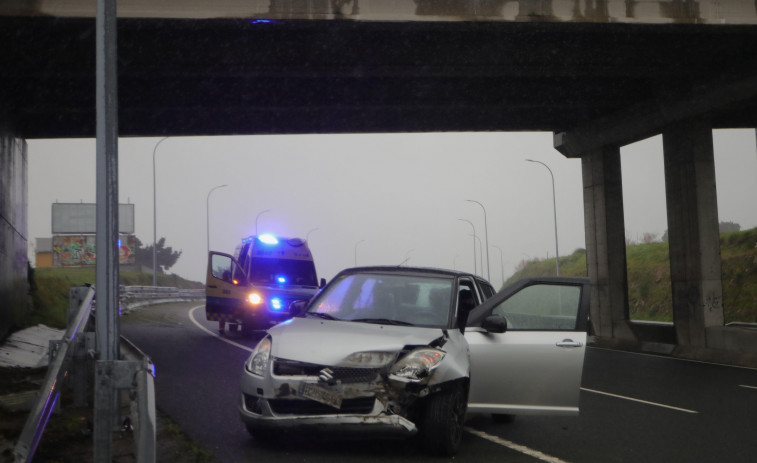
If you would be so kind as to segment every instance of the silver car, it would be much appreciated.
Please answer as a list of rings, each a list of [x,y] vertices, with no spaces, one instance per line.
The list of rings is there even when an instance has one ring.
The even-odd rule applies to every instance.
[[[239,409],[242,420],[253,437],[267,439],[296,428],[314,431],[362,433],[379,436],[412,436],[418,433],[428,452],[452,456],[460,445],[466,411],[488,412],[498,416],[522,413],[576,413],[584,351],[588,294],[583,280],[562,280],[523,285],[516,293],[505,290],[479,305],[492,291],[490,285],[479,277],[455,271],[401,267],[371,267],[343,270],[292,319],[269,329],[245,364],[241,380]]]

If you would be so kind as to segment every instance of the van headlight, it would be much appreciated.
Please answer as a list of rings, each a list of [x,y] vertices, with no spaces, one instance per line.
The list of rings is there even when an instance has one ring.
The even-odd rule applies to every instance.
[[[432,371],[437,367],[447,354],[443,351],[429,347],[422,347],[414,350],[397,362],[390,370],[389,374],[390,378],[396,380],[404,382],[418,382],[429,376]]]
[[[257,345],[250,356],[245,365],[247,371],[254,375],[262,377],[266,375],[270,361],[271,347],[272,341],[270,336],[265,336]]]

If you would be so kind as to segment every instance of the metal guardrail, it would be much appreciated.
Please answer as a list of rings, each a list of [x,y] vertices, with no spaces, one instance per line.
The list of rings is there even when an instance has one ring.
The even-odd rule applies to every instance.
[[[49,343],[51,360],[40,392],[14,449],[15,462],[28,462],[32,460],[49,418],[58,402],[64,378],[68,378],[73,384],[75,406],[86,406],[87,380],[88,369],[86,363],[95,358],[95,335],[89,322],[95,311],[95,291],[93,287],[71,287],[68,326],[61,340]],[[127,360],[97,361],[95,367],[97,380],[108,382],[113,389],[127,389],[132,390],[130,412],[135,438],[137,461],[147,463],[155,462],[156,444],[156,422],[154,388],[154,367],[150,359],[128,340],[120,338],[121,354]],[[129,286],[120,288],[120,303],[126,311],[145,305],[194,300],[204,297],[204,289],[191,290],[168,287]],[[113,422],[115,428],[116,422],[114,417]]]
[[[123,309],[128,311],[141,306],[160,303],[181,302],[201,299],[205,297],[205,289],[180,289],[172,287],[132,286],[125,286],[120,288],[120,299]]]
[[[75,297],[72,290],[72,303],[79,301],[78,309],[73,318],[69,317],[68,327],[61,341],[57,343],[51,343],[51,347],[56,346],[55,351],[51,350],[52,359],[50,363],[40,392],[14,449],[14,457],[16,462],[24,462],[31,461],[51,413],[56,405],[59,396],[63,378],[67,373],[75,340],[79,335],[80,342],[84,340],[82,336],[92,311],[95,292],[92,287],[80,287]]]

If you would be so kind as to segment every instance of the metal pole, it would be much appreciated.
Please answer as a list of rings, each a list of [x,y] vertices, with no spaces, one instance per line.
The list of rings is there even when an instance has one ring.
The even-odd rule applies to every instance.
[[[153,287],[157,286],[157,237],[157,230],[156,219],[157,215],[156,210],[156,152],[158,145],[169,137],[164,137],[155,144],[153,151],[153,233]]]
[[[476,274],[477,272],[476,248],[476,238],[475,227],[471,221],[464,219],[458,219],[458,220],[466,222],[470,224],[473,230],[473,234],[474,238],[473,243],[473,247],[474,267],[474,272],[472,273]]]
[[[354,266],[357,267],[357,248],[359,244],[365,241],[366,240],[360,240],[355,244],[354,249]]]
[[[503,257],[503,253],[502,249],[499,246],[493,245],[492,246],[499,250],[500,256],[501,269],[501,273],[502,287],[504,287],[504,274]]]
[[[315,228],[311,229],[307,232],[305,242],[308,242],[309,240],[309,235],[313,232],[319,230],[319,228]]]
[[[469,199],[468,202],[473,202],[479,205],[482,209],[484,214],[485,228],[485,240],[487,252],[486,256],[487,264],[487,279],[490,280],[490,272],[489,255],[488,230],[487,219],[487,215],[486,210],[483,204],[478,201]]]
[[[481,256],[481,273],[483,276],[483,262],[482,243],[480,239],[480,238],[474,235],[474,240],[477,241],[478,245],[478,255]]]
[[[258,236],[258,218],[263,214],[267,212],[270,212],[270,209],[267,209],[257,214],[255,221],[255,236]]]
[[[556,203],[556,196],[555,191],[554,176],[551,170],[548,165],[542,162],[531,159],[526,159],[526,161],[533,162],[540,164],[547,168],[550,174],[552,183],[553,203],[554,222],[555,234],[556,261],[556,275],[559,276],[560,274],[559,265],[559,254],[558,237],[557,226]]]
[[[408,255],[415,249],[411,249],[406,252],[405,258],[401,264],[400,265],[400,266],[404,264],[410,260],[410,256]]]
[[[220,185],[213,188],[208,192],[206,202],[206,225],[207,231],[206,229],[207,245],[206,254],[210,253],[209,252],[209,233],[210,235],[209,226],[210,221],[209,216],[209,199],[212,192],[220,188],[229,186],[225,184],[224,185]]]
[[[97,352],[99,356],[99,364],[116,361],[118,357],[118,255],[118,136],[117,103],[117,11],[116,0],[98,0],[96,18],[96,175],[96,295],[97,315],[96,320]],[[117,417],[115,387],[106,377],[96,373],[93,433],[94,461],[104,462],[112,460],[112,429]]]

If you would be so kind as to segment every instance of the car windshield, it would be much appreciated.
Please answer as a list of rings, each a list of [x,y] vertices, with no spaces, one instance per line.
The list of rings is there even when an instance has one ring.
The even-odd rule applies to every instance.
[[[259,284],[282,285],[317,286],[317,278],[314,265],[312,261],[304,260],[259,258],[253,258],[250,264],[250,282]]]
[[[451,305],[454,280],[450,278],[408,275],[366,273],[342,276],[327,289],[309,309],[310,315],[339,320],[359,322],[412,326],[447,327]]]

